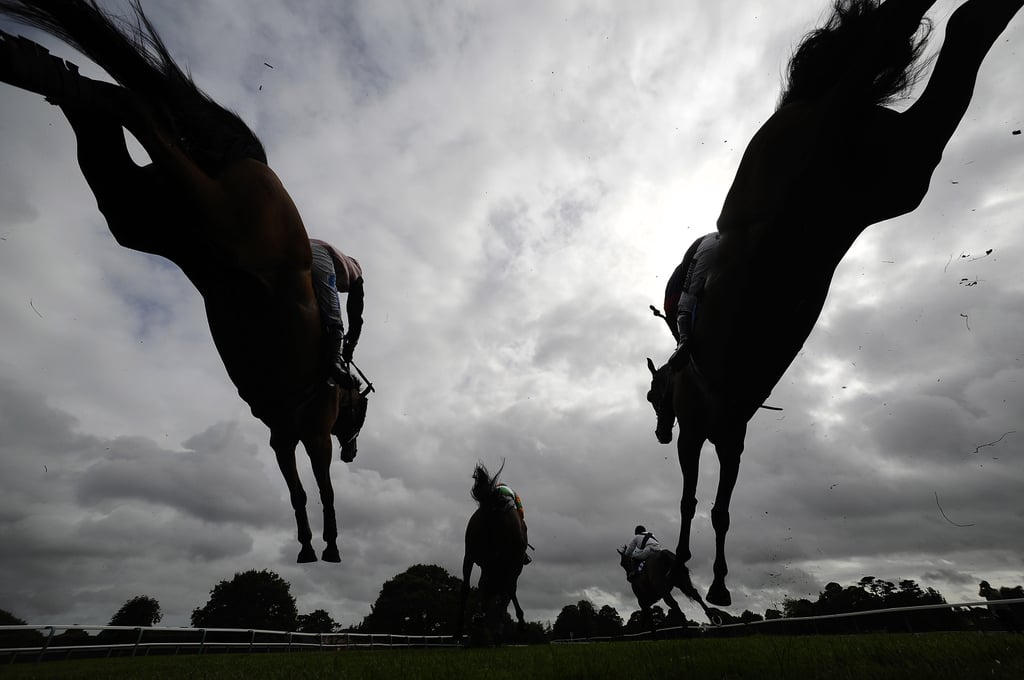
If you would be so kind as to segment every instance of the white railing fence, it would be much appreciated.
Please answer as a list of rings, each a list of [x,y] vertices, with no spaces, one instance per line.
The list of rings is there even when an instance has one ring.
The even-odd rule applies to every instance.
[[[948,609],[954,612],[959,609],[981,608],[986,609],[993,606],[1024,605],[1024,598],[993,601],[981,601],[962,603],[950,603],[904,607],[885,608],[853,612],[802,617],[793,617],[724,624],[697,624],[658,628],[658,634],[677,634],[685,631],[694,635],[718,634],[722,632],[758,632],[759,627],[801,626],[812,633],[818,632],[818,624],[823,622],[869,616],[884,617],[903,615],[906,628],[913,629],[913,623],[906,618],[906,614],[940,609]],[[650,637],[650,631],[612,636],[558,639],[550,640],[556,644],[562,644],[624,640]],[[1024,616],[1018,613],[1018,625],[1024,627]]]
[[[77,655],[128,656],[147,655],[151,653],[170,654],[186,653],[319,651],[389,647],[453,647],[458,645],[453,635],[408,635],[381,633],[307,633],[252,629],[75,625],[0,625],[0,640],[10,640],[19,632],[25,638],[39,638],[38,644],[22,644],[0,647],[0,659],[11,663],[33,657],[38,661],[48,658]],[[68,636],[69,631],[100,631],[97,636]]]
[[[343,632],[335,633],[306,633],[251,629],[73,625],[0,625],[0,662],[6,662],[67,658],[73,655],[92,656],[127,656],[188,653],[327,651],[378,648],[422,648],[457,647],[459,643],[454,636]],[[972,611],[973,607],[989,610],[993,606],[1024,606],[1024,598],[993,602],[983,601],[890,608],[817,616],[784,618],[716,625],[692,625],[660,628],[657,633],[667,635],[685,633],[696,635],[739,634],[761,632],[760,628],[771,627],[771,632],[779,632],[782,627],[798,626],[801,631],[818,632],[819,625],[829,621],[862,617],[904,617],[905,628],[912,629],[913,624],[906,614],[941,609]],[[645,632],[606,637],[555,639],[551,643],[577,643],[635,639],[650,636]],[[33,643],[6,645],[20,634],[27,641],[30,636]],[[99,631],[98,635],[75,636],[73,631]],[[1024,617],[1017,613],[1018,625],[1024,625]]]

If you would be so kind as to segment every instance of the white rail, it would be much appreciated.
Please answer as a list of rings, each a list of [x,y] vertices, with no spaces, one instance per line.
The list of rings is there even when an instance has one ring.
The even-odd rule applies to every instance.
[[[7,654],[11,664],[20,656],[35,655],[37,661],[53,655],[104,652],[109,656],[117,652],[134,656],[141,654],[148,655],[151,650],[159,650],[163,653],[185,651],[201,654],[212,651],[285,651],[331,650],[388,647],[453,647],[458,645],[453,635],[406,635],[383,633],[311,633],[278,631],[257,629],[107,626],[70,624],[25,625],[0,625],[0,635],[6,632],[33,631],[40,633],[45,637],[40,645],[0,648],[0,658]],[[135,632],[135,639],[131,642],[108,643],[98,639],[84,644],[61,644],[56,633],[76,630]]]
[[[756,626],[773,625],[788,625],[800,623],[812,623],[822,621],[867,616],[889,615],[917,611],[979,607],[984,608],[1003,605],[1024,605],[1024,598],[958,603],[950,603],[904,607],[883,608],[853,612],[801,617],[791,617],[725,624],[704,624],[658,628],[658,633],[664,633],[687,630],[697,633],[734,629],[749,629]],[[650,635],[650,631],[612,636],[605,636],[581,638],[555,639],[550,642],[560,644],[607,641],[646,637]]]

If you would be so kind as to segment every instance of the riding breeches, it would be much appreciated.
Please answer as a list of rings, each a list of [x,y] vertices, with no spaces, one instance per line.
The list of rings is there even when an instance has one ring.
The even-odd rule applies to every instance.
[[[318,304],[323,325],[328,328],[336,328],[343,329],[343,324],[337,290],[337,280],[334,265],[329,250],[315,243],[311,243],[313,288]]]

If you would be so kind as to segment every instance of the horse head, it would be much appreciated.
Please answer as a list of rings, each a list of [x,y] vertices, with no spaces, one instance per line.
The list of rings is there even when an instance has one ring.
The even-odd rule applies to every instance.
[[[500,469],[492,476],[482,463],[478,463],[475,468],[472,477],[474,481],[471,491],[471,495],[481,508],[492,511],[504,508],[506,504],[498,489],[498,480],[506,462],[503,460]]]
[[[672,430],[675,420],[673,391],[674,385],[674,375],[668,364],[656,369],[652,360],[648,357],[647,364],[652,376],[651,385],[647,395],[648,402],[652,404],[656,414],[657,422],[655,433],[659,442],[663,444],[672,443]]]
[[[629,574],[629,566],[628,561],[625,555],[625,551],[628,545],[624,545],[620,548],[617,548],[616,551],[620,556],[620,566]]]
[[[369,389],[361,390],[357,387],[340,390],[340,398],[337,418],[332,431],[337,437],[341,446],[340,459],[344,462],[349,463],[353,461],[357,454],[357,439],[366,417],[368,401],[367,396]]]

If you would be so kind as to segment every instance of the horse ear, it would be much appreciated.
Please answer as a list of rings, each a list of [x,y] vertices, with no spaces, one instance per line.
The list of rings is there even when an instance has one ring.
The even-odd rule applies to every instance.
[[[651,358],[647,357],[647,365],[652,375],[656,374],[656,368]]]

